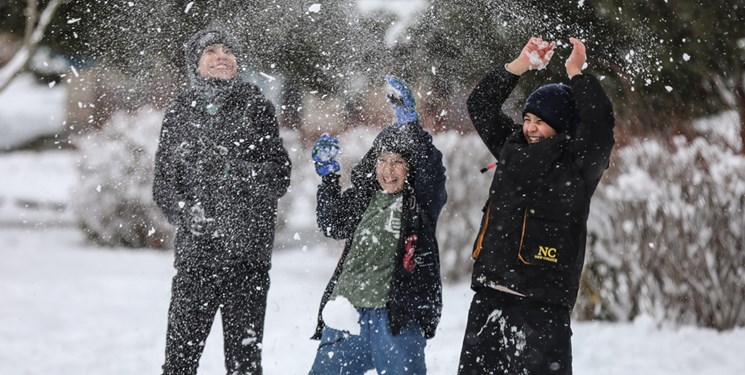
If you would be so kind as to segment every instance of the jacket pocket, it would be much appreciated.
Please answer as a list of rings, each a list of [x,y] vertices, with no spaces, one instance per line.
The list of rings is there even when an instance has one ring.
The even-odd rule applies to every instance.
[[[489,224],[489,218],[491,205],[488,199],[482,211],[484,212],[482,219],[480,228],[479,233],[475,241],[472,252],[472,259],[475,260],[477,259],[481,251],[483,245],[483,241]]]
[[[520,262],[527,265],[564,268],[574,263],[577,257],[578,245],[576,239],[578,233],[577,224],[572,221],[550,216],[537,209],[526,209],[524,213],[518,251],[518,257]]]

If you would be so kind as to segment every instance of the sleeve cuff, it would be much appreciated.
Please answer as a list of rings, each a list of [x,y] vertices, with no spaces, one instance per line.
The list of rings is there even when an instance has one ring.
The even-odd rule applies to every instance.
[[[520,75],[512,71],[508,68],[508,63],[505,63],[504,65],[504,69],[509,73],[515,76],[517,76],[519,77]]]
[[[329,173],[328,175],[324,176],[322,176],[322,183],[327,184],[337,184],[341,176],[336,173]]]

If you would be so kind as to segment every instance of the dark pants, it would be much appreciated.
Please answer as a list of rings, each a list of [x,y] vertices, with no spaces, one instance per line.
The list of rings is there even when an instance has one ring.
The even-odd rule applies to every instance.
[[[262,375],[261,351],[269,278],[268,268],[254,269],[243,264],[221,268],[191,268],[179,269],[173,279],[166,342],[166,357],[163,371],[164,375],[183,375],[196,374],[199,360],[216,313],[219,308],[222,318],[224,338],[225,366],[228,374],[245,375]]]
[[[572,371],[570,312],[568,308],[562,306],[539,303],[522,297],[499,291],[489,289],[476,292],[469,311],[467,326],[460,358],[459,375],[515,374],[528,375],[554,374],[559,375],[570,375]]]

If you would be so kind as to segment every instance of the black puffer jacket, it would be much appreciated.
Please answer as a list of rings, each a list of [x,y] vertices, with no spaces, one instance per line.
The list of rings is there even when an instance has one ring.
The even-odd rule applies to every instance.
[[[205,82],[220,91],[218,106],[210,104],[216,98],[206,99],[203,91],[194,87],[179,95],[166,111],[156,158],[153,192],[155,200],[171,223],[178,226],[176,242],[176,266],[217,265],[241,262],[269,268],[276,222],[277,199],[286,193],[290,180],[291,163],[279,134],[273,106],[254,85],[234,79],[226,82]]]
[[[607,169],[613,144],[614,115],[611,103],[597,79],[589,75],[578,75],[572,78],[570,83],[580,122],[575,134],[562,133],[533,145],[528,145],[520,127],[499,109],[517,84],[519,78],[502,68],[487,75],[477,86],[468,99],[468,109],[474,125],[488,148],[498,161],[478,237],[475,242],[473,254],[475,261],[471,287],[476,290],[486,287],[502,286],[543,302],[573,307],[576,300],[580,276],[584,260],[586,239],[586,228],[591,198],[603,173]]]
[[[313,339],[320,339],[323,327],[322,312],[335,286],[351,247],[352,237],[376,190],[381,189],[375,177],[375,164],[380,151],[392,143],[405,147],[407,151],[401,152],[410,164],[410,171],[404,188],[401,232],[394,272],[391,282],[389,301],[387,305],[392,332],[397,335],[404,323],[413,320],[421,326],[427,338],[433,337],[440,319],[442,304],[442,291],[438,244],[435,236],[438,217],[447,199],[445,187],[446,176],[441,153],[432,143],[432,137],[416,122],[401,127],[389,126],[380,133],[371,148],[352,172],[352,186],[341,192],[338,175],[332,174],[324,177],[317,193],[317,213],[318,225],[325,235],[337,239],[346,239],[345,248],[323,295],[318,316],[318,325]],[[411,239],[413,234],[417,237],[414,249],[415,267],[409,272],[404,266],[407,239]]]

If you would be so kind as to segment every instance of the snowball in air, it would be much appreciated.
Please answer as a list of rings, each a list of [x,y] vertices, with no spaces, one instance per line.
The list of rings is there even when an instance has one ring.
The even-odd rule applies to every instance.
[[[321,8],[321,4],[316,3],[316,4],[311,5],[308,9],[309,12],[318,13],[319,13]]]

